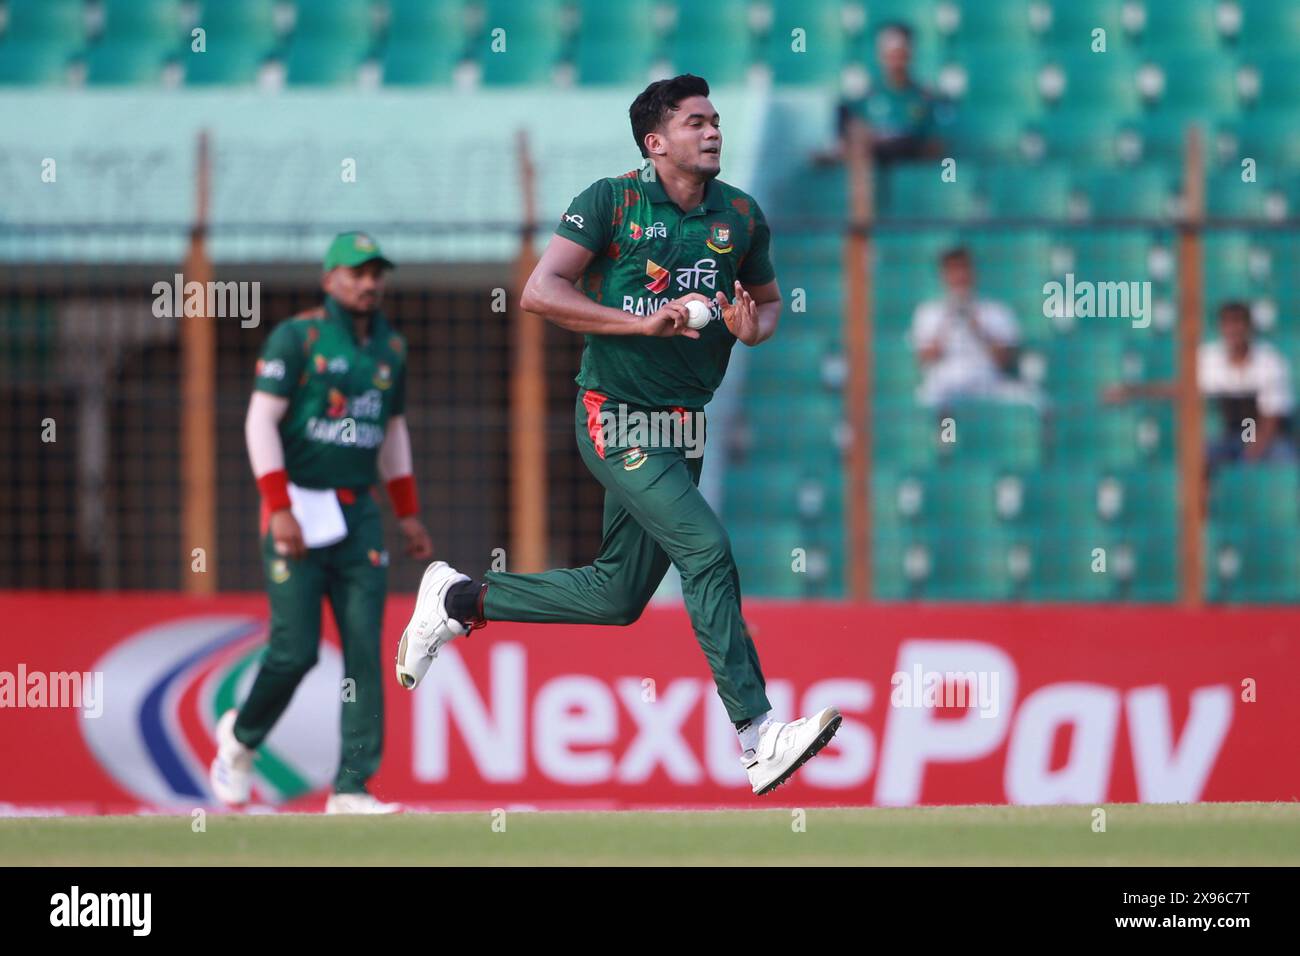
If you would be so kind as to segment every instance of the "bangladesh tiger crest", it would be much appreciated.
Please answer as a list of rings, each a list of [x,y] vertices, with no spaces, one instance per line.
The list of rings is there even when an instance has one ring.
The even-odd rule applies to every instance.
[[[731,230],[729,225],[725,223],[713,223],[710,228],[710,235],[706,243],[709,249],[718,254],[730,253],[733,248],[730,240]]]

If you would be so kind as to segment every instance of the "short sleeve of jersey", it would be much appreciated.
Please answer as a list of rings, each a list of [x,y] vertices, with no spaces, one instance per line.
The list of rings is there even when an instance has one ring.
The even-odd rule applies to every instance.
[[[745,286],[759,286],[773,281],[776,276],[770,253],[770,231],[763,212],[754,202],[754,227],[748,251],[737,272],[737,277]]]
[[[257,363],[254,389],[283,397],[289,397],[296,387],[303,370],[305,362],[301,339],[292,321],[280,322],[267,339]]]
[[[601,180],[594,183],[572,200],[556,229],[555,234],[575,242],[599,256],[607,249],[612,239],[613,197],[611,187],[607,181]]]

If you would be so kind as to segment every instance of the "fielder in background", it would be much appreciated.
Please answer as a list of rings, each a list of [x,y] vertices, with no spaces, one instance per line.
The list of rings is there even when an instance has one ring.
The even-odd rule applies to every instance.
[[[392,266],[371,237],[355,232],[336,236],[325,258],[322,286],[326,296],[323,306],[280,323],[268,338],[259,361],[245,429],[249,457],[261,495],[262,551],[271,609],[270,644],[248,696],[239,709],[226,712],[217,724],[218,752],[209,770],[212,789],[221,801],[235,806],[249,801],[255,752],[287,707],[301,679],[317,663],[323,598],[329,599],[341,638],[345,682],[341,692],[341,758],[327,813],[391,813],[401,808],[379,801],[365,790],[380,762],[384,740],[380,642],[389,558],[384,544],[379,507],[370,490],[380,475],[386,482],[408,555],[425,561],[432,556],[431,540],[419,519],[409,434],[405,418],[406,343],[380,312],[385,274]]]

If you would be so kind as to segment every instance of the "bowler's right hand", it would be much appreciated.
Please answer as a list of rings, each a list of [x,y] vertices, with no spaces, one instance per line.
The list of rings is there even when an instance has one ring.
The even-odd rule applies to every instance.
[[[282,556],[298,559],[304,555],[306,550],[300,526],[289,509],[280,509],[270,515],[269,527],[276,553]]]

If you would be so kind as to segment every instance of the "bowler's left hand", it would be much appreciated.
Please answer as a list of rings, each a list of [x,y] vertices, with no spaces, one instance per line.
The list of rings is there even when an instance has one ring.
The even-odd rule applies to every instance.
[[[722,317],[728,328],[736,338],[746,345],[758,344],[760,332],[757,315],[757,307],[749,293],[745,290],[740,282],[736,281],[734,287],[735,300],[732,304],[721,290],[717,292],[715,298],[721,308]]]

